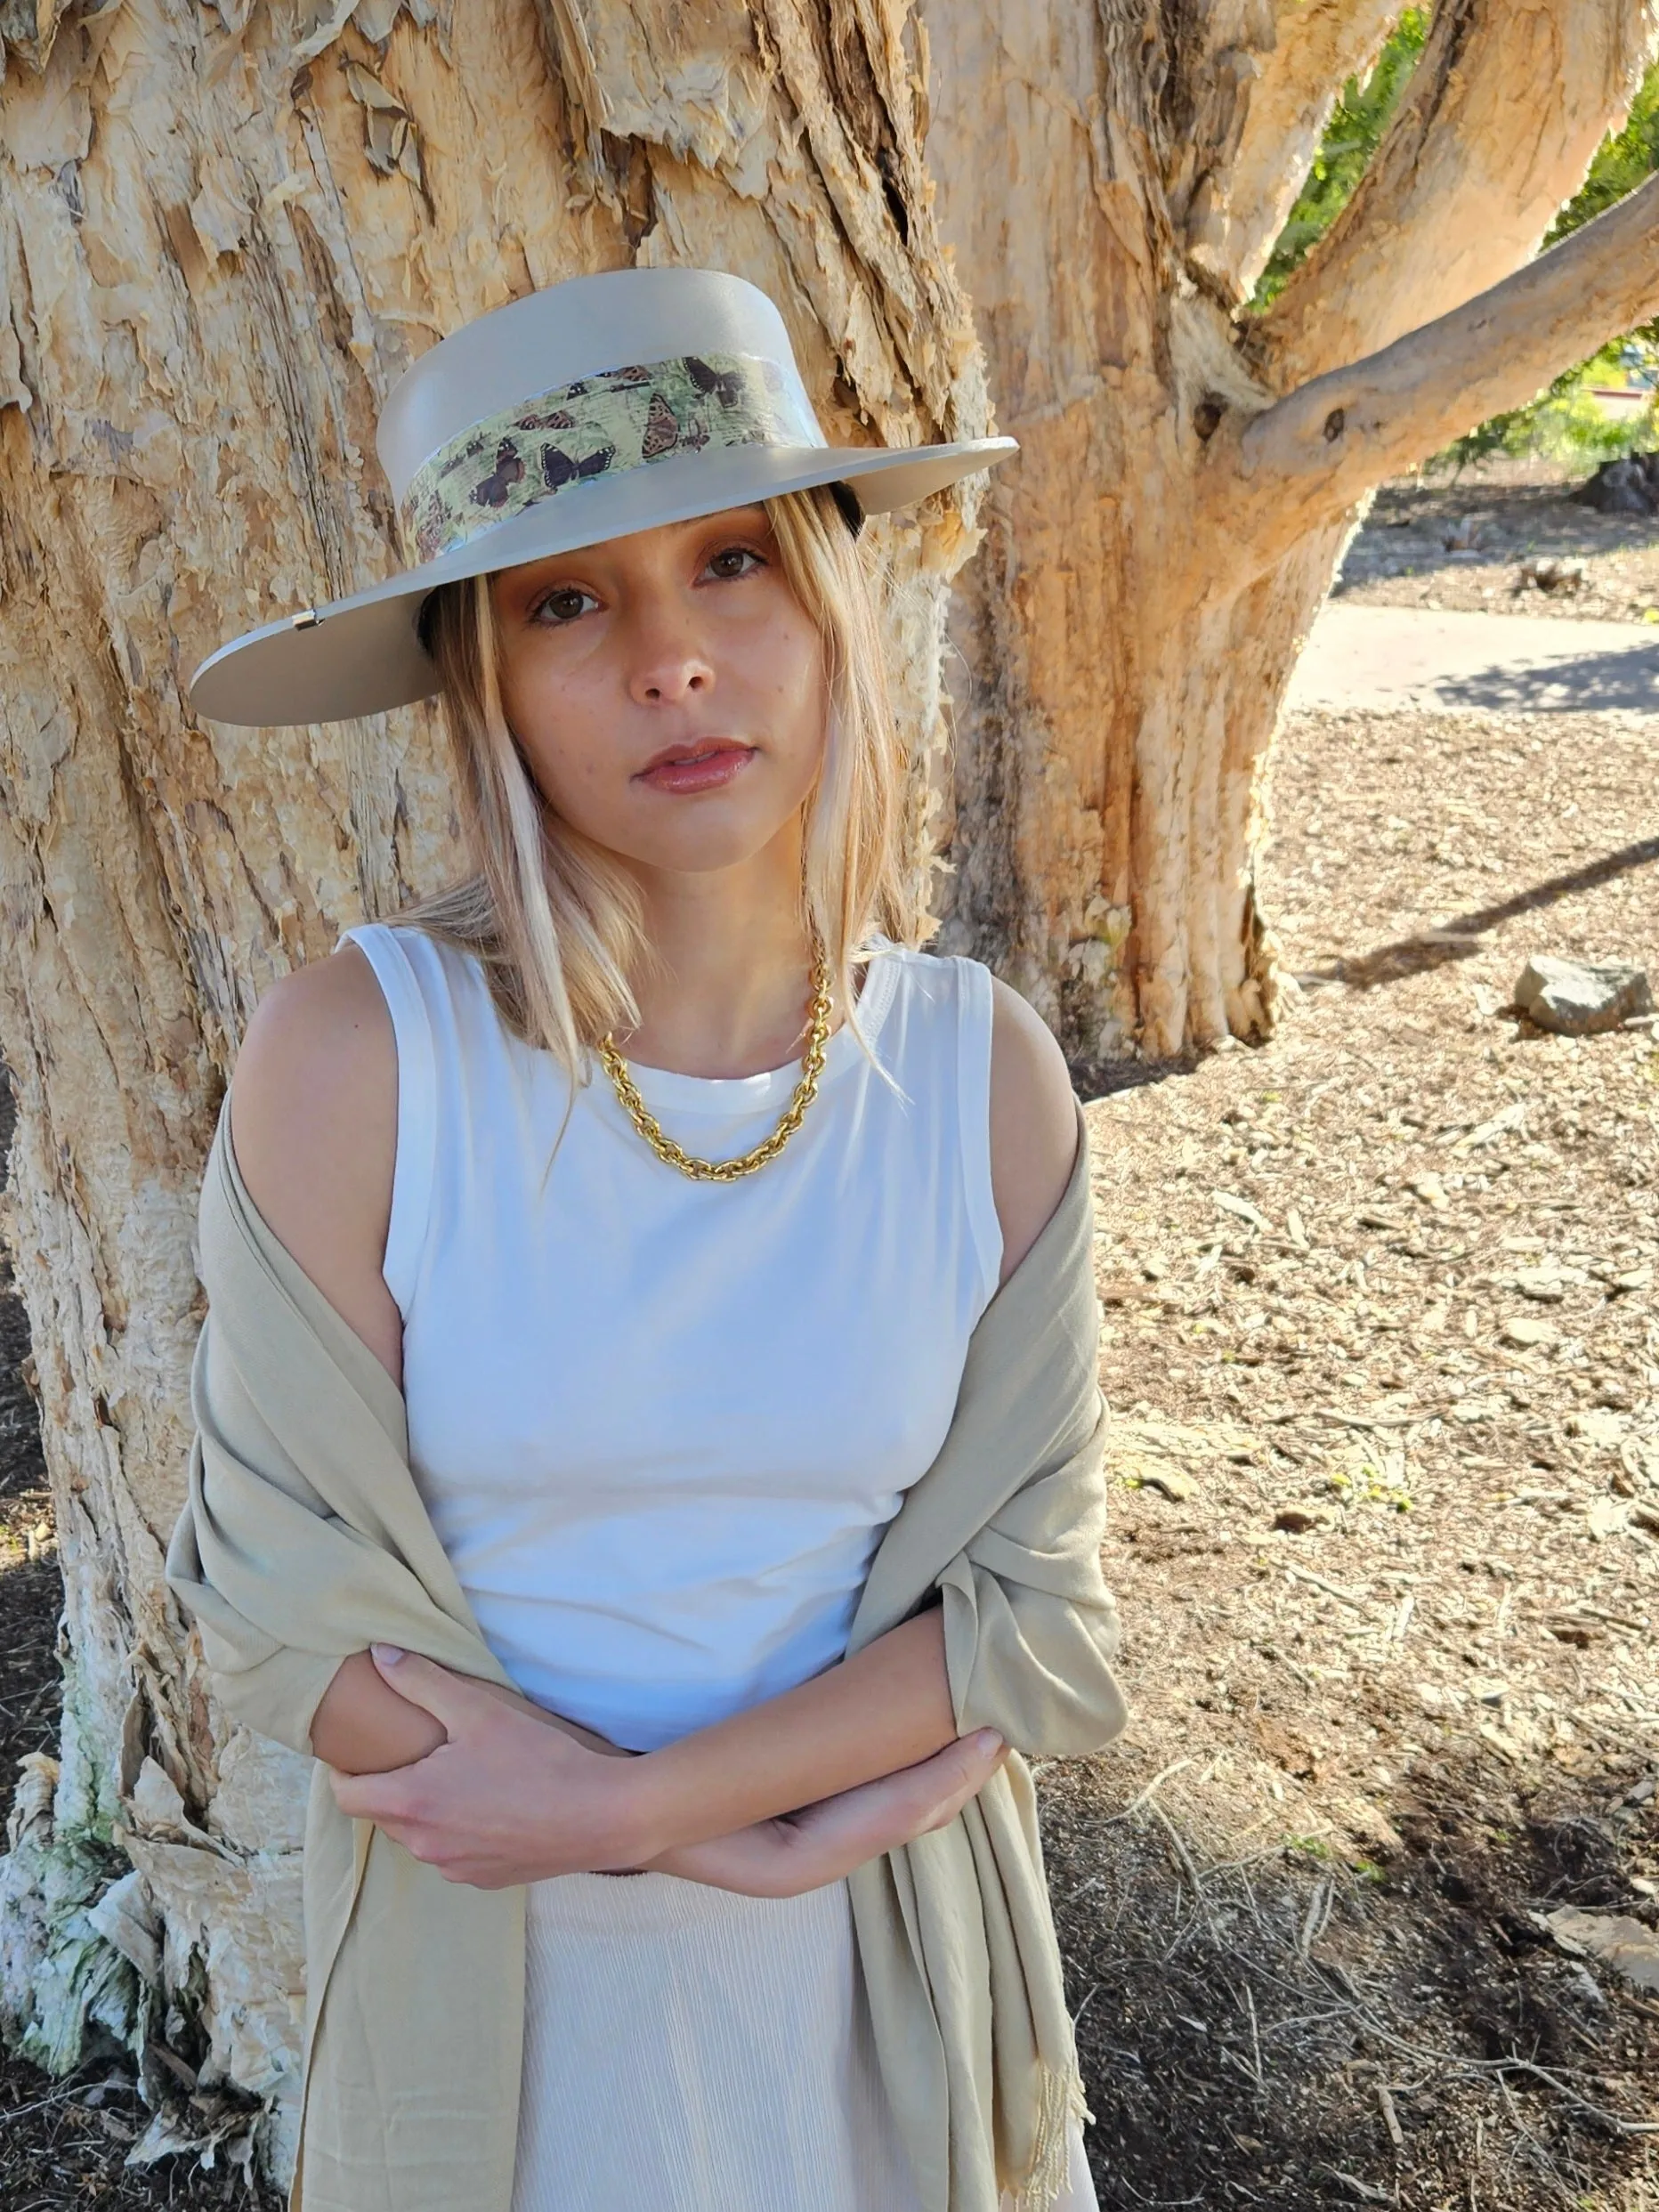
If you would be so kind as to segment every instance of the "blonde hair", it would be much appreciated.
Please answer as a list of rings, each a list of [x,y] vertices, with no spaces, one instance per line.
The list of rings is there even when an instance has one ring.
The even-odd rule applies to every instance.
[[[587,1075],[588,1050],[611,1031],[630,1029],[640,1018],[633,983],[656,964],[636,882],[614,855],[573,830],[545,799],[503,709],[498,641],[487,575],[439,587],[423,610],[422,634],[442,677],[442,708],[456,775],[463,835],[473,874],[386,919],[447,941],[479,959],[503,1019],[521,1038],[551,1050],[575,1081]],[[805,807],[803,883],[805,918],[821,942],[842,1008],[853,1009],[854,970],[868,956],[872,934],[913,946],[931,929],[919,882],[905,863],[903,822],[908,763],[890,695],[872,578],[831,492],[821,487],[765,501],[787,579],[821,639],[830,704],[824,755]]]

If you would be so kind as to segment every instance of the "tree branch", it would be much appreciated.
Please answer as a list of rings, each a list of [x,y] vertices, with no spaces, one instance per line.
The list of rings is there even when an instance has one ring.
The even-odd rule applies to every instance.
[[[1247,299],[1257,284],[1315,158],[1341,84],[1372,61],[1398,10],[1398,0],[1279,0],[1275,11],[1275,44],[1258,61],[1236,153],[1225,180],[1225,207],[1213,241],[1189,239],[1189,245],[1236,300]]]
[[[1491,290],[1354,365],[1318,377],[1228,433],[1226,423],[1211,443],[1206,497],[1236,539],[1244,536],[1259,567],[1277,560],[1313,523],[1335,515],[1380,482],[1492,415],[1526,402],[1554,376],[1659,307],[1659,175]]]
[[[1653,37],[1649,0],[1441,0],[1423,53],[1384,141],[1344,211],[1246,340],[1253,367],[1281,391],[1369,354],[1487,289],[1532,255],[1552,218],[1580,183],[1600,138],[1628,109]]]

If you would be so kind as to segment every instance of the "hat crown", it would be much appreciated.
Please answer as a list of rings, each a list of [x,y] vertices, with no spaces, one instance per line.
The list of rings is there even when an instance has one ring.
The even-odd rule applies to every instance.
[[[706,354],[750,356],[776,365],[794,412],[816,433],[812,444],[826,443],[798,371],[786,326],[773,302],[757,287],[724,272],[680,267],[615,271],[562,280],[473,319],[429,349],[394,385],[383,408],[376,433],[377,452],[395,499],[401,503],[415,475],[433,457],[482,421],[561,387],[623,368]]]

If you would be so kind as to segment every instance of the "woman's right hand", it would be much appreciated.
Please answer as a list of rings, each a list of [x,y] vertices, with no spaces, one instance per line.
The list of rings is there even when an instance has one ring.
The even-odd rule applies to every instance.
[[[781,1898],[797,1895],[842,1878],[866,1861],[951,1821],[1005,1761],[1008,1747],[992,1730],[960,1738],[927,1759],[811,1805],[724,1836],[667,1851],[641,1870],[662,1872],[744,1894]]]

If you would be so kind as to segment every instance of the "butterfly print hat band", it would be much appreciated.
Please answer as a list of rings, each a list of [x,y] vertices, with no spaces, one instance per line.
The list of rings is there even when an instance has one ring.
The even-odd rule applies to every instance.
[[[781,314],[765,294],[742,280],[711,271],[651,268],[571,279],[480,317],[432,347],[392,388],[377,425],[377,451],[396,502],[407,568],[371,588],[265,625],[222,646],[195,672],[190,699],[196,715],[235,724],[293,725],[370,714],[432,695],[439,681],[416,627],[425,595],[444,583],[823,483],[845,484],[863,514],[911,504],[1016,450],[1008,437],[909,448],[830,447],[808,400]]]

